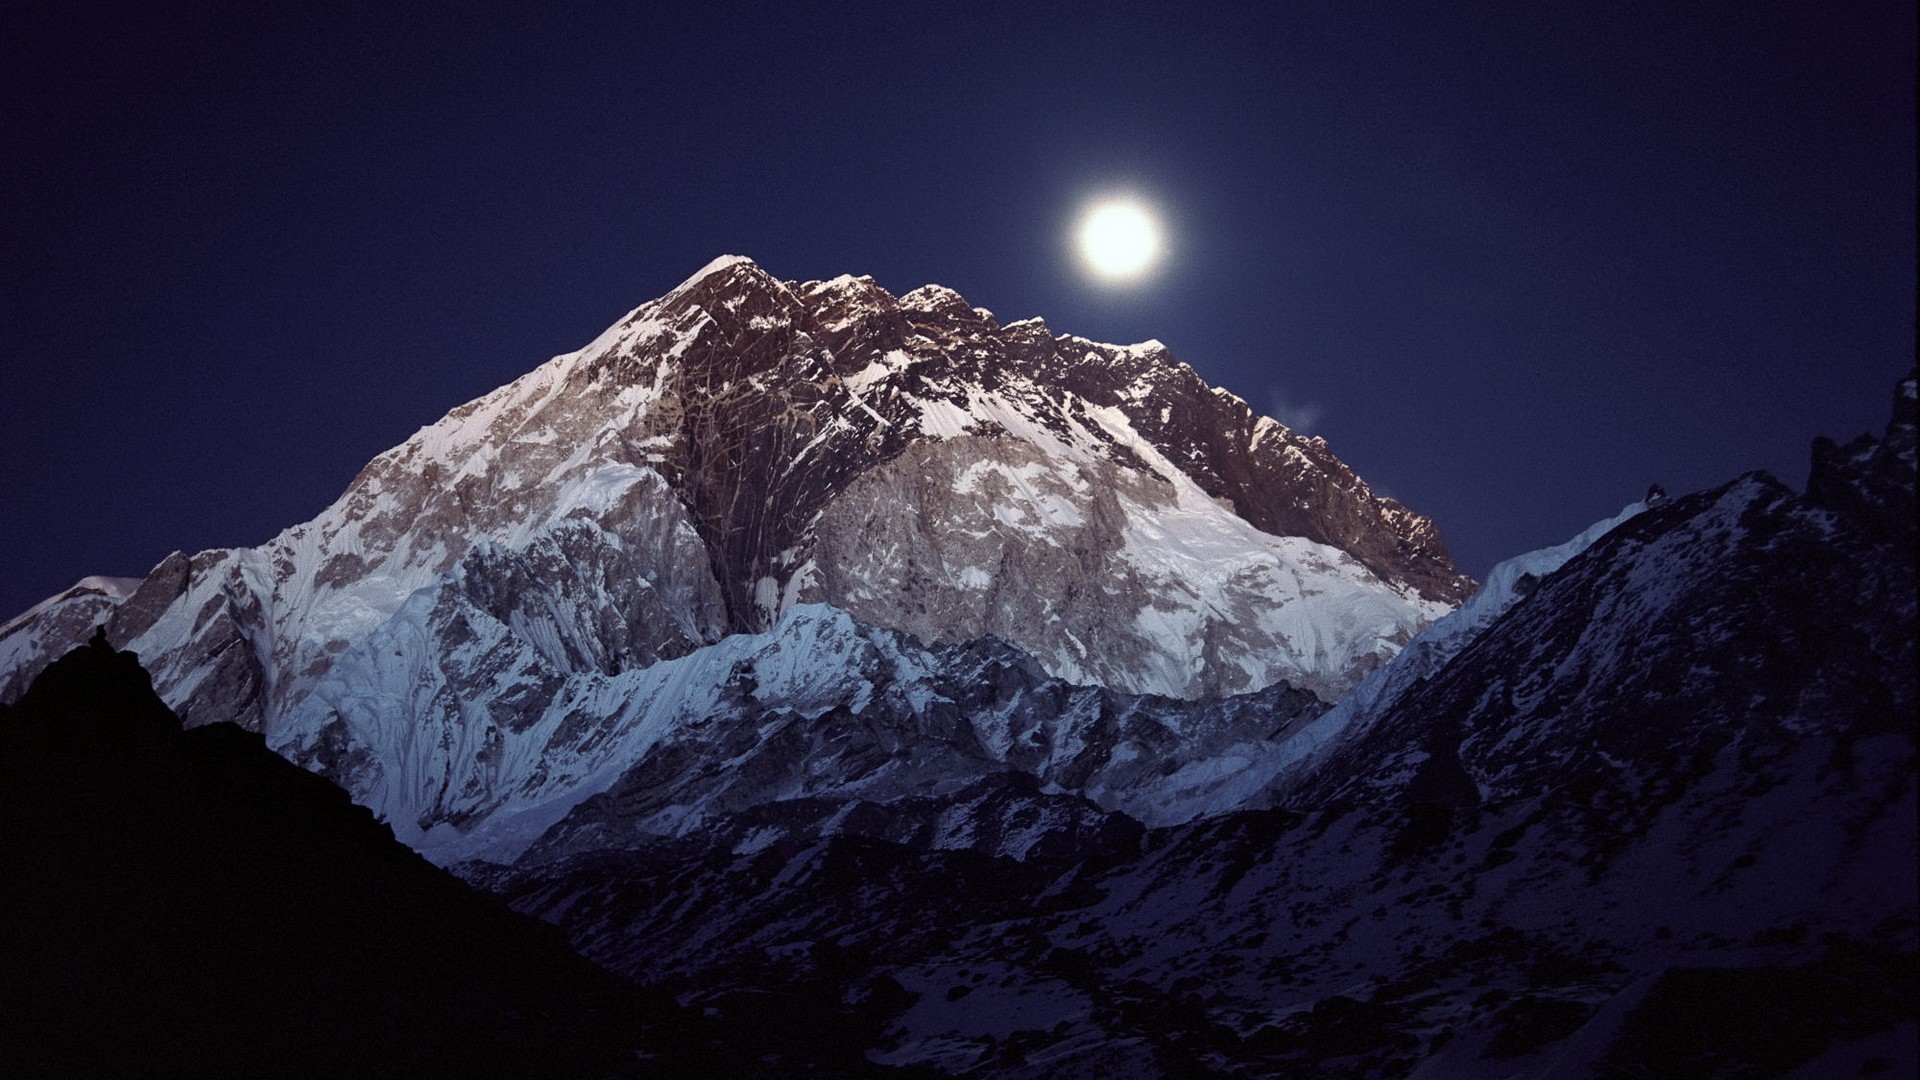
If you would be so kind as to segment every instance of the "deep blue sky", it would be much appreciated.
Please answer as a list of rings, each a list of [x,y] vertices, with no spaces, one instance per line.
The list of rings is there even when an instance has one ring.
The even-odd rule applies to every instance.
[[[722,252],[746,254],[788,279],[868,272],[895,292],[940,281],[1007,320],[1039,314],[1057,331],[1122,342],[1158,337],[1212,381],[1326,439],[1374,485],[1435,518],[1466,571],[1565,537],[1661,482],[1678,493],[1761,467],[1801,484],[1811,437],[1882,427],[1894,382],[1914,362],[1914,17],[1911,3],[1749,3],[1423,4],[971,5],[928,19],[906,4],[580,6],[551,11],[403,5],[145,15],[68,3],[8,3],[0,13],[0,463],[0,619],[92,572],[139,576],[171,550],[258,543],[325,507],[366,461],[448,410],[569,349]],[[1164,209],[1174,254],[1150,283],[1100,291],[1075,268],[1065,237],[1083,199],[1119,187],[1141,192]]]

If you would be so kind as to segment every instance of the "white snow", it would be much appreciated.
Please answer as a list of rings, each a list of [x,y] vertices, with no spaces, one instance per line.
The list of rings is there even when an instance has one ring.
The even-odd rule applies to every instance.
[[[717,257],[691,275],[671,292],[676,293],[683,291],[711,276],[737,266],[755,266],[754,261],[748,257],[728,254]]]
[[[67,589],[38,603],[0,625],[0,638],[4,638],[29,620],[58,605],[85,596],[95,596],[103,598],[115,605],[123,601],[135,591],[144,579],[90,575],[81,579]]]
[[[895,372],[888,365],[877,360],[871,362],[860,371],[845,377],[842,381],[849,390],[856,393],[861,392],[873,385],[890,377]]]

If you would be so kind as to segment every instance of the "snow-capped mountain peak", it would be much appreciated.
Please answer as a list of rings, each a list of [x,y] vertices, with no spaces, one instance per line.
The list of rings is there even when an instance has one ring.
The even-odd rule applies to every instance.
[[[1428,521],[1373,493],[1317,439],[1303,438],[1204,381],[1156,340],[1121,347],[1054,333],[1038,318],[1006,324],[938,284],[894,296],[865,276],[788,283],[741,256],[722,256],[576,349],[449,413],[370,462],[331,507],[260,546],[171,557],[127,598],[105,597],[58,625],[36,615],[0,640],[15,676],[95,623],[148,660],[161,693],[189,724],[234,719],[341,777],[361,777],[357,793],[421,821],[471,831],[521,784],[509,761],[598,760],[593,768],[545,776],[563,807],[603,786],[651,748],[593,688],[712,650],[735,636],[791,632],[785,613],[824,604],[870,630],[902,632],[931,649],[997,639],[1064,684],[1192,702],[1291,686],[1331,701],[1468,593]],[[1202,751],[1160,747],[1174,770]],[[406,750],[423,731],[439,732],[433,753]],[[582,739],[619,752],[593,758]]]

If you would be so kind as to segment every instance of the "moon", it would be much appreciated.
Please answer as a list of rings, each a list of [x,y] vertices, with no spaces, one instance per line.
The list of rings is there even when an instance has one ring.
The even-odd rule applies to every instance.
[[[1155,217],[1145,205],[1134,199],[1111,199],[1095,203],[1083,214],[1077,233],[1080,254],[1088,269],[1098,277],[1115,282],[1137,278],[1150,268],[1161,252],[1161,232]]]

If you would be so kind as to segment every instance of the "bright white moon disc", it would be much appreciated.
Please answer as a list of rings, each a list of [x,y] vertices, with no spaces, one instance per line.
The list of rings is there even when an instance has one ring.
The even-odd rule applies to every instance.
[[[1096,206],[1083,218],[1078,235],[1080,251],[1088,266],[1099,276],[1114,279],[1134,277],[1146,270],[1160,250],[1159,226],[1144,208],[1132,202],[1108,202]]]

